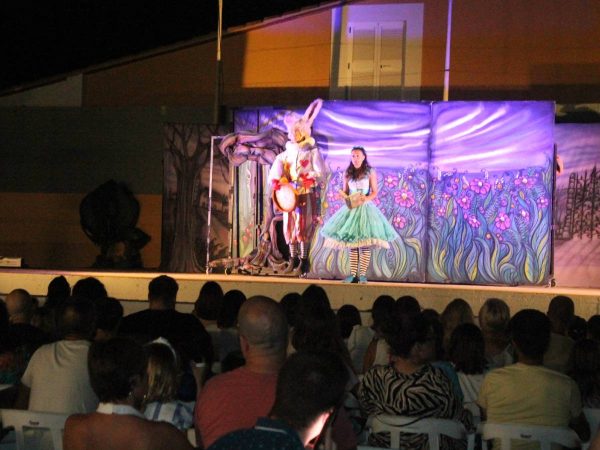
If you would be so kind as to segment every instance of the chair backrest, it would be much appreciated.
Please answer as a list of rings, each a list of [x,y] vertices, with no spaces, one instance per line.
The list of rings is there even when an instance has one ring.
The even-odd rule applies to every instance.
[[[598,434],[600,425],[600,409],[584,408],[583,411],[586,418],[589,424],[590,430],[590,441],[582,445],[582,449],[585,450],[588,448],[591,441]]]
[[[27,429],[49,430],[52,440],[54,450],[62,450],[63,434],[64,426],[68,415],[64,414],[44,412],[39,412],[23,410],[3,409],[0,412],[2,419],[2,423],[4,427],[14,427],[16,440],[16,450],[31,450],[31,446],[26,447],[24,433]]]
[[[558,444],[570,448],[577,448],[581,446],[581,442],[574,430],[566,427],[555,427],[514,424],[482,423],[480,428],[482,436],[482,446],[483,450],[488,450],[487,441],[493,439],[499,439],[501,443],[500,449],[507,450],[511,448],[511,440],[517,440],[529,442],[539,442],[541,450],[551,450],[552,444]]]
[[[415,434],[427,434],[430,450],[438,450],[440,447],[440,436],[443,435],[456,439],[462,439],[468,442],[468,449],[473,448],[474,443],[474,439],[468,439],[468,434],[463,424],[457,421],[447,419],[425,418],[420,418],[405,416],[398,416],[381,414],[372,418],[371,428],[374,433],[390,432],[390,448],[395,449],[400,449],[400,433]]]

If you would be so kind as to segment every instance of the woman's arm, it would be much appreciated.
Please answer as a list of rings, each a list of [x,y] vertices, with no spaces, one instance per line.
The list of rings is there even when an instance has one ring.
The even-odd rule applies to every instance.
[[[365,201],[370,201],[376,197],[378,192],[377,181],[377,177],[376,173],[374,169],[371,169],[369,177],[369,181],[370,185],[369,194],[365,197]]]
[[[343,181],[343,190],[346,195],[349,195],[349,189],[348,178],[347,174],[344,174]]]

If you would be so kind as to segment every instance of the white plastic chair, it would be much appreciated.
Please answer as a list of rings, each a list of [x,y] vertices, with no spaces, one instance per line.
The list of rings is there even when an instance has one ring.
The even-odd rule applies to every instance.
[[[440,436],[443,435],[456,439],[468,441],[468,450],[474,449],[474,434],[468,434],[463,424],[457,421],[448,419],[424,418],[419,419],[414,417],[388,415],[382,414],[372,418],[371,429],[373,433],[390,432],[390,448],[395,449],[400,449],[400,433],[417,434],[427,434],[430,450],[439,450],[440,446]]]
[[[487,440],[498,439],[501,443],[500,449],[507,450],[511,448],[511,440],[518,440],[528,442],[539,442],[541,450],[551,450],[553,444],[558,444],[570,448],[580,448],[581,442],[574,430],[566,427],[559,427],[539,426],[516,424],[482,423],[480,427],[482,438],[482,446],[483,450],[488,450]],[[498,450],[494,446],[494,450]]]
[[[598,434],[600,425],[600,409],[584,408],[583,411],[586,418],[589,424],[590,430],[590,440],[582,445],[582,450],[586,450],[589,446],[592,439]]]
[[[3,427],[14,427],[16,442],[16,450],[33,450],[31,443],[25,444],[25,433],[28,429],[41,430],[49,430],[54,450],[62,450],[63,446],[63,432],[65,423],[68,416],[67,414],[63,414],[44,412],[39,412],[23,410],[4,409],[0,410]]]

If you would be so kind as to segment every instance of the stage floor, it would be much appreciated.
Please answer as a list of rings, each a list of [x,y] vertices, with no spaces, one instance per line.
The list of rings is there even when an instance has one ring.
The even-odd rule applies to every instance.
[[[304,279],[266,276],[184,273],[165,273],[176,279],[179,285],[178,309],[189,311],[197,297],[200,289],[205,282],[211,280],[218,282],[224,290],[239,289],[247,295],[266,295],[278,300],[288,292],[301,292],[312,283],[322,286],[328,294],[333,308],[337,309],[344,304],[352,304],[362,311],[368,311],[372,303],[379,295],[388,294],[396,298],[402,295],[411,295],[418,299],[423,308],[432,308],[441,312],[450,301],[459,296],[470,303],[476,315],[485,300],[492,297],[501,298],[509,304],[512,313],[525,308],[532,308],[546,312],[549,300],[557,295],[567,295],[575,301],[576,314],[585,318],[600,313],[600,289],[591,289],[537,286],[484,286],[411,283],[370,282],[366,285],[344,284],[336,280]],[[0,297],[17,288],[23,288],[42,299],[46,295],[48,283],[57,275],[64,275],[72,285],[81,278],[95,277],[104,283],[109,295],[130,304],[125,310],[137,310],[145,307],[144,302],[147,298],[148,281],[164,272],[148,271],[131,272],[76,270],[67,271],[16,269],[0,269]]]

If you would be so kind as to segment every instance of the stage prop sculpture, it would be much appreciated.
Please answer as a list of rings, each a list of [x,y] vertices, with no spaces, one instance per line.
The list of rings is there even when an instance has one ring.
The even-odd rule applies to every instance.
[[[268,203],[256,205],[265,215],[258,245],[238,266],[248,273],[267,269],[288,276],[306,274],[311,278],[342,280],[351,264],[343,250],[328,248],[318,230],[348,201],[339,195],[351,148],[356,144],[364,146],[377,176],[378,196],[372,201],[400,236],[386,248],[374,248],[368,280],[507,285],[547,284],[551,281],[552,251],[551,235],[554,170],[554,104],[550,102],[439,102],[429,103],[330,101],[315,100],[303,115],[273,108],[237,110],[235,114],[234,130],[257,129],[251,133],[241,131],[224,139],[220,149],[233,161],[237,155],[271,155],[257,157],[257,162],[266,163],[275,155],[263,186]],[[262,198],[260,193],[251,193],[238,202],[246,204],[250,198]],[[283,129],[287,129],[288,142],[282,143]],[[284,234],[286,244],[280,246],[280,234]]]

